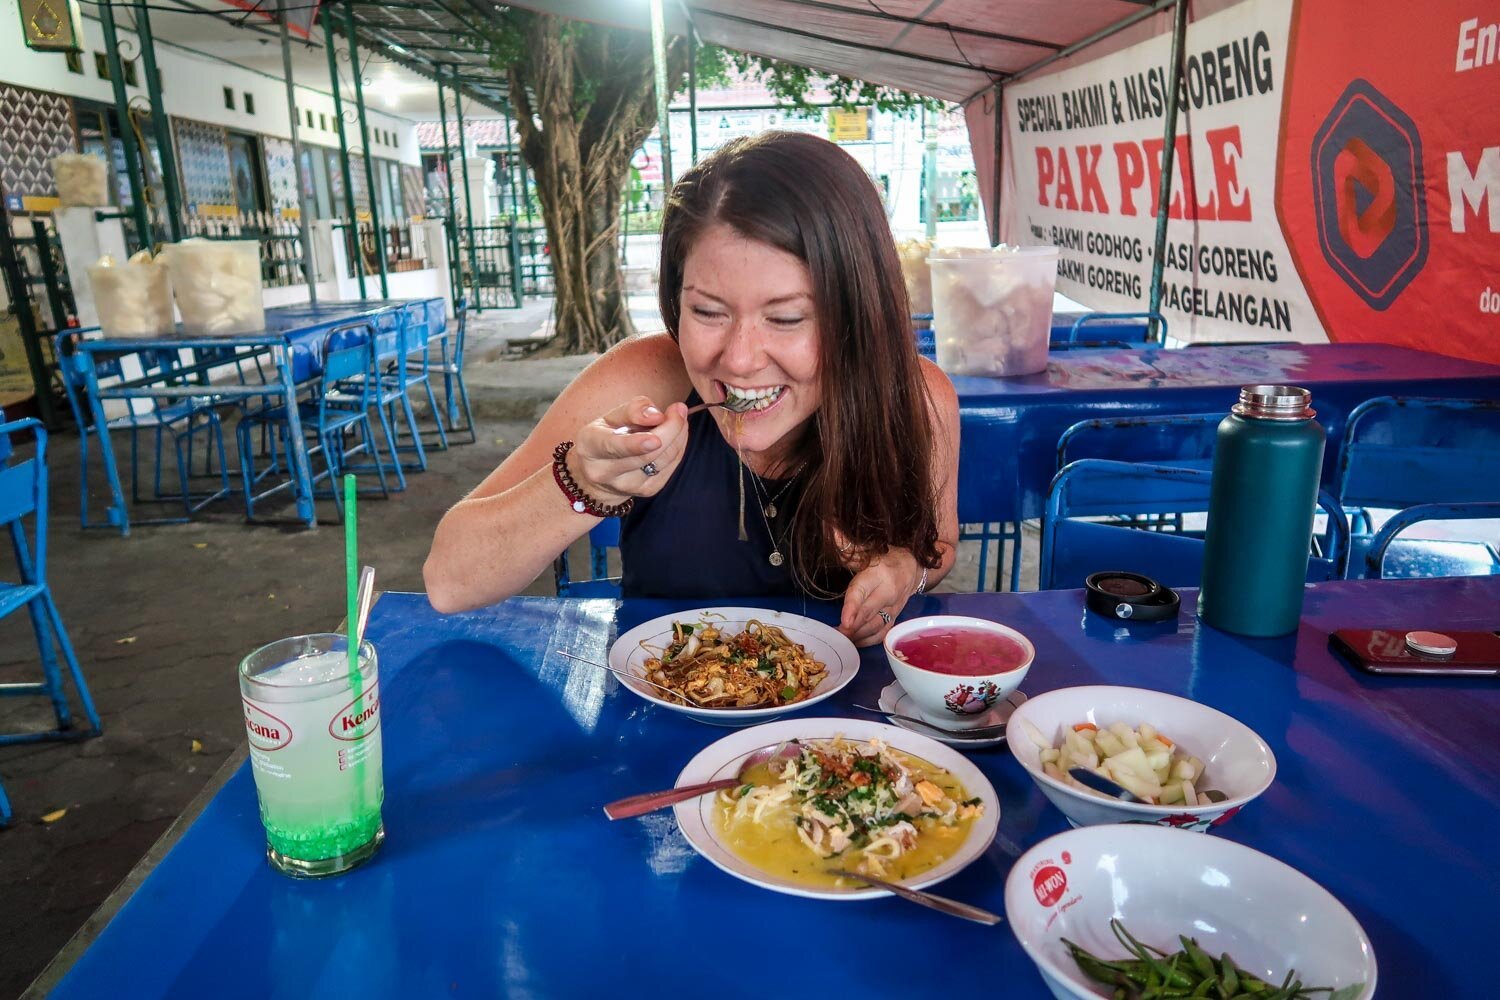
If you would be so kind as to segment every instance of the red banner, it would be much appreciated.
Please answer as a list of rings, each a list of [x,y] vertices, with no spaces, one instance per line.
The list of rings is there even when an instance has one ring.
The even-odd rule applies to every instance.
[[[254,16],[274,23],[279,20],[278,14],[283,3],[285,10],[285,18],[289,32],[303,39],[310,38],[313,23],[321,0],[221,0],[221,2],[245,11],[247,17]]]
[[[1277,209],[1292,258],[1326,331],[1333,340],[1396,343],[1484,361],[1500,361],[1500,62],[1500,7],[1466,0],[1429,0],[1419,12],[1400,0],[1302,0],[1293,11],[1278,170]]]

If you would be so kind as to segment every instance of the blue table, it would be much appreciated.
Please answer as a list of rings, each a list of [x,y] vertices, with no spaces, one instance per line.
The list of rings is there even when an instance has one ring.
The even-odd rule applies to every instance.
[[[262,332],[221,336],[187,334],[180,326],[171,334],[146,338],[103,338],[91,336],[96,330],[81,330],[74,346],[84,360],[85,392],[111,495],[107,518],[124,536],[129,534],[129,515],[119,477],[103,405],[104,399],[176,399],[211,396],[221,400],[295,400],[299,387],[321,374],[323,345],[329,333],[341,326],[366,321],[381,327],[382,318],[421,300],[329,303],[318,307],[316,314],[295,312],[296,307],[274,307],[266,310],[266,327]],[[193,367],[199,371],[234,362],[234,357],[249,358],[270,354],[275,376],[261,384],[168,385],[166,381],[180,379],[182,370],[102,388],[99,383],[98,360],[161,350],[177,351],[188,348],[208,359]],[[310,467],[297,406],[287,407],[293,488],[298,518],[311,528],[317,524]],[[395,324],[393,352],[405,356],[405,326]]]
[[[1048,487],[1056,470],[1056,445],[1063,431],[1078,421],[1115,416],[1172,413],[1229,412],[1242,385],[1260,382],[1290,383],[1309,388],[1318,417],[1328,434],[1324,468],[1326,486],[1337,469],[1341,436],[1348,413],[1364,400],[1385,394],[1500,399],[1500,367],[1405,348],[1374,344],[1320,344],[1309,345],[1079,350],[1053,353],[1046,371],[1033,375],[1002,378],[954,377],[962,421],[958,497],[960,522],[1010,522],[1041,517]]]
[[[682,604],[521,598],[473,614],[438,616],[421,595],[385,594],[368,626],[381,658],[388,842],[371,865],[330,882],[294,882],[266,866],[250,768],[232,760],[226,781],[141,883],[105,906],[120,908],[103,932],[75,941],[43,978],[59,998],[111,996],[123,982],[138,997],[235,995],[295,999],[351,989],[370,997],[493,996],[779,996],[797,987],[836,997],[954,996],[955,981],[977,973],[1003,997],[1044,997],[1044,986],[1007,928],[980,928],[893,900],[835,904],[772,894],[729,877],[692,853],[669,812],[613,824],[603,817],[602,802],[670,784],[691,755],[725,734],[642,702],[607,674],[569,667],[552,649],[602,657],[615,632]],[[1373,939],[1387,996],[1476,997],[1469,978],[1490,949],[1500,897],[1493,854],[1500,788],[1500,685],[1473,680],[1376,678],[1346,669],[1327,652],[1327,633],[1344,626],[1495,627],[1500,580],[1335,582],[1310,589],[1302,633],[1285,641],[1244,641],[1183,620],[1130,635],[1084,615],[1079,591],[915,597],[905,613],[959,612],[1003,619],[1034,639],[1038,657],[1025,686],[1032,693],[1078,684],[1119,682],[1183,694],[1237,716],[1268,741],[1280,762],[1276,784],[1218,834],[1278,857],[1319,881],[1350,908]],[[940,891],[1001,912],[1005,875],[1020,852],[1067,826],[1004,748],[972,755],[994,784],[1002,812],[994,846]],[[853,702],[872,703],[891,673],[876,649],[848,690],[810,713],[847,716]],[[831,622],[837,609],[815,604],[807,612]],[[794,957],[799,972],[776,978]]]

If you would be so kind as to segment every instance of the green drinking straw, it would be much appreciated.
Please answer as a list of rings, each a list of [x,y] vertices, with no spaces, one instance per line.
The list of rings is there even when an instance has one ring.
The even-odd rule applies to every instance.
[[[356,634],[358,627],[358,605],[359,571],[357,535],[356,478],[352,473],[344,476],[345,540],[347,616],[346,624],[350,682],[353,695],[356,700],[361,696],[362,688],[359,666],[360,636]]]

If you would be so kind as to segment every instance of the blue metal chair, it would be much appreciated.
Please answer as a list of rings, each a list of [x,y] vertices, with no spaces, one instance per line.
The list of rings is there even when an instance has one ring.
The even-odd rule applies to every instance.
[[[316,399],[296,401],[302,429],[309,442],[307,456],[322,454],[325,470],[311,477],[314,494],[332,498],[341,521],[343,516],[343,499],[337,482],[343,473],[373,470],[379,479],[378,494],[389,496],[385,472],[369,418],[370,409],[377,406],[378,394],[373,352],[375,340],[368,325],[355,325],[332,331],[324,341],[322,377]],[[249,410],[236,429],[247,518],[254,519],[254,503],[293,485],[290,475],[257,494],[257,486],[265,479],[284,471],[274,443],[280,441],[283,453],[290,453],[288,412],[285,404]],[[254,471],[249,436],[260,427],[271,428],[271,463],[259,472]],[[371,461],[365,465],[350,465],[349,457],[365,453]],[[327,493],[317,493],[317,483],[325,480],[330,484]],[[347,444],[348,434],[358,431],[358,443]],[[372,486],[360,492],[377,492]]]
[[[1124,313],[1090,313],[1080,316],[1062,335],[1057,327],[1053,328],[1050,349],[1067,349],[1071,347],[1092,347],[1111,346],[1132,347],[1144,344],[1164,342],[1168,328],[1167,321],[1161,313],[1148,311]],[[1158,321],[1161,329],[1160,341],[1150,337],[1150,322],[1153,318]]]
[[[617,598],[621,596],[620,581],[618,577],[611,578],[608,574],[608,549],[619,547],[620,521],[615,518],[606,518],[589,531],[591,578],[586,580],[575,580],[571,578],[569,568],[569,556],[566,550],[554,561],[554,577],[558,596],[573,598]]]
[[[1397,512],[1371,537],[1355,540],[1355,558],[1351,558],[1348,568],[1348,578],[1380,579],[1385,578],[1408,579],[1450,576],[1479,576],[1500,574],[1500,553],[1493,542],[1431,539],[1404,543],[1397,536],[1417,523],[1466,519],[1500,519],[1500,501],[1469,504],[1428,504],[1411,506]]]
[[[1346,508],[1378,508],[1402,510],[1420,505],[1469,505],[1500,501],[1500,401],[1387,396],[1369,399],[1351,411],[1344,430],[1335,495]],[[1382,552],[1386,577],[1467,575],[1500,572],[1492,546],[1484,542],[1433,542],[1395,537],[1415,521],[1441,519],[1430,514],[1403,522],[1384,539],[1389,553]],[[1351,570],[1368,571],[1368,556],[1374,552],[1373,523],[1363,510],[1358,515]],[[1459,513],[1441,517],[1463,518]]]
[[[426,451],[409,393],[414,386],[420,385],[425,388],[437,430],[440,449],[447,449],[446,434],[443,428],[427,367],[424,363],[414,372],[408,370],[408,362],[417,348],[426,356],[429,333],[425,318],[425,308],[419,315],[410,308],[403,308],[377,316],[376,356],[379,370],[376,386],[378,393],[379,415],[393,455],[399,488],[405,489],[405,471],[425,471],[427,467]],[[400,444],[401,431],[396,422],[395,410],[399,404],[410,439],[410,444]],[[416,458],[411,462],[401,462],[401,452],[412,452]]]
[[[471,443],[476,443],[477,439],[464,373],[466,331],[468,312],[468,297],[460,297],[457,303],[455,325],[429,337],[429,347],[420,363],[426,366],[429,377],[433,374],[441,374],[444,387],[444,410],[450,434],[468,434]],[[458,411],[461,404],[465,421],[464,427],[458,426]],[[437,358],[432,358],[430,349],[434,345],[437,349]],[[408,361],[408,370],[417,362]]]
[[[1160,414],[1095,419],[1078,422],[1067,429],[1059,438],[1057,470],[1076,460],[1092,458],[1211,470],[1218,425],[1225,419],[1222,413]],[[1141,522],[1157,527],[1171,526],[1175,530],[1182,531],[1181,512],[1164,517],[1150,517]]]
[[[47,696],[51,701],[57,726],[50,730],[0,734],[0,746],[55,740],[86,738],[100,734],[102,727],[78,661],[51,594],[46,578],[48,487],[46,460],[47,434],[42,424],[34,418],[0,424],[0,439],[30,431],[36,443],[32,458],[0,465],[0,524],[8,528],[19,582],[0,579],[0,619],[24,607],[29,613],[45,677],[41,682],[0,684],[0,696]],[[61,653],[89,726],[76,729],[56,653]],[[0,789],[0,825],[9,820],[9,805]],[[33,540],[28,544],[26,520],[33,520]]]
[[[185,516],[134,521],[138,524],[182,523],[198,510],[231,493],[222,427],[216,408],[222,401],[206,386],[204,395],[168,402],[154,400],[148,412],[135,412],[132,401],[125,401],[130,408],[124,415],[107,420],[108,430],[129,432],[132,502],[141,503],[139,467],[139,433],[153,431],[156,448],[152,502],[182,502]],[[88,518],[89,437],[97,437],[84,397],[89,387],[85,365],[93,364],[96,379],[125,377],[120,357],[97,360],[73,347],[82,334],[67,330],[54,337],[54,352],[75,423],[80,429],[80,523],[83,528],[118,527],[112,521],[90,522]],[[192,448],[196,435],[209,434],[210,456],[217,452],[219,489],[208,493],[192,493]],[[144,372],[169,381],[174,370],[183,366],[173,350],[142,351],[138,357]],[[180,490],[175,494],[162,493],[162,453],[165,434],[172,437]]]
[[[1172,587],[1195,587],[1201,580],[1204,541],[1197,537],[1152,531],[1090,519],[1207,510],[1212,475],[1207,470],[1081,458],[1059,472],[1050,486],[1043,522],[1039,589],[1081,588],[1087,575],[1104,569],[1140,572]],[[1330,540],[1326,545],[1315,535],[1308,567],[1308,580],[1341,579],[1348,556],[1349,536],[1343,509],[1327,492],[1320,492],[1318,504],[1328,515]]]

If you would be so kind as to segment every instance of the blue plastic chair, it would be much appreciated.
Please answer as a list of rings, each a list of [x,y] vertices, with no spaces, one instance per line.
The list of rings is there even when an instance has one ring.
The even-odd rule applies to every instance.
[[[1397,509],[1431,505],[1453,507],[1460,512],[1440,515],[1434,512],[1402,522],[1384,538],[1385,549],[1379,553],[1386,577],[1473,575],[1500,572],[1493,545],[1478,541],[1433,542],[1395,537],[1416,521],[1465,517],[1464,506],[1500,501],[1500,401],[1387,396],[1369,399],[1351,411],[1344,431],[1335,494],[1344,507]],[[1375,544],[1369,515],[1359,512],[1350,571],[1367,572]]]
[[[465,347],[468,306],[467,297],[460,297],[457,303],[455,325],[429,337],[429,350],[420,363],[425,365],[429,377],[434,374],[442,375],[444,388],[444,410],[450,434],[467,434],[471,443],[476,443],[477,439],[464,373]],[[458,412],[461,405],[465,421],[464,427],[458,425]],[[437,348],[437,358],[431,356],[431,347]],[[417,363],[408,361],[408,370]]]
[[[572,598],[617,598],[621,596],[620,578],[608,576],[608,549],[619,547],[620,531],[620,522],[618,518],[606,518],[589,531],[591,578],[586,580],[573,580],[570,575],[569,556],[566,550],[554,561],[554,578],[558,596]]]
[[[1205,470],[1084,458],[1069,464],[1053,478],[1043,516],[1040,590],[1081,588],[1087,575],[1106,569],[1143,573],[1171,587],[1196,587],[1201,580],[1204,543],[1201,538],[1146,530],[1091,519],[1207,510],[1212,475]],[[1329,494],[1320,491],[1318,505],[1329,515],[1329,542],[1314,536],[1307,579],[1317,581],[1342,578],[1348,556],[1349,534],[1343,510]]]
[[[344,500],[337,480],[345,473],[373,469],[379,480],[378,494],[388,497],[389,489],[368,413],[378,400],[373,349],[375,341],[368,326],[356,325],[329,332],[323,347],[323,372],[316,399],[297,401],[298,415],[308,441],[307,456],[322,455],[326,469],[312,476],[314,495],[330,496],[342,521]],[[249,437],[257,428],[270,427],[272,442],[280,441],[284,453],[290,453],[288,412],[285,404],[249,410],[236,429],[247,518],[254,519],[254,503],[293,485],[290,476],[257,494],[258,484],[269,477],[285,471],[272,444],[270,465],[258,472],[254,469]],[[365,453],[371,461],[366,465],[350,465],[349,457]],[[330,483],[327,493],[318,494],[317,485],[321,480]],[[350,433],[359,432],[359,442],[349,445],[346,440]],[[377,492],[374,486],[359,492]]]
[[[194,513],[231,492],[221,421],[216,409],[222,402],[207,386],[203,396],[172,401],[152,400],[152,408],[143,414],[131,411],[106,421],[109,432],[128,431],[130,444],[131,501],[141,503],[139,468],[139,434],[143,431],[154,432],[155,464],[152,502],[181,502],[185,516],[132,521],[137,524],[160,524],[183,523]],[[54,337],[54,354],[76,425],[80,428],[80,523],[83,528],[118,527],[110,521],[90,522],[88,518],[88,491],[89,439],[99,437],[85,401],[88,385],[85,367],[91,359],[74,347],[81,334],[67,330]],[[191,490],[193,442],[197,435],[209,433],[210,455],[217,454],[219,490],[195,494]],[[167,380],[181,364],[174,350],[152,350],[138,354],[143,371]],[[162,493],[162,454],[165,434],[172,437],[180,492],[174,494]],[[124,378],[121,358],[93,358],[95,378]]]
[[[46,459],[47,435],[44,426],[34,418],[0,424],[0,439],[30,431],[36,443],[33,457],[18,461],[13,458],[0,468],[0,524],[9,530],[18,582],[0,579],[0,619],[25,607],[30,617],[43,669],[42,682],[0,684],[0,696],[46,696],[51,700],[57,725],[51,730],[0,734],[0,746],[55,740],[80,739],[98,735],[103,729],[78,661],[46,579],[48,488]],[[86,730],[75,727],[56,653],[61,652],[88,724]],[[0,825],[9,820],[9,805],[0,788]],[[34,520],[32,541],[28,544],[26,520]]]

